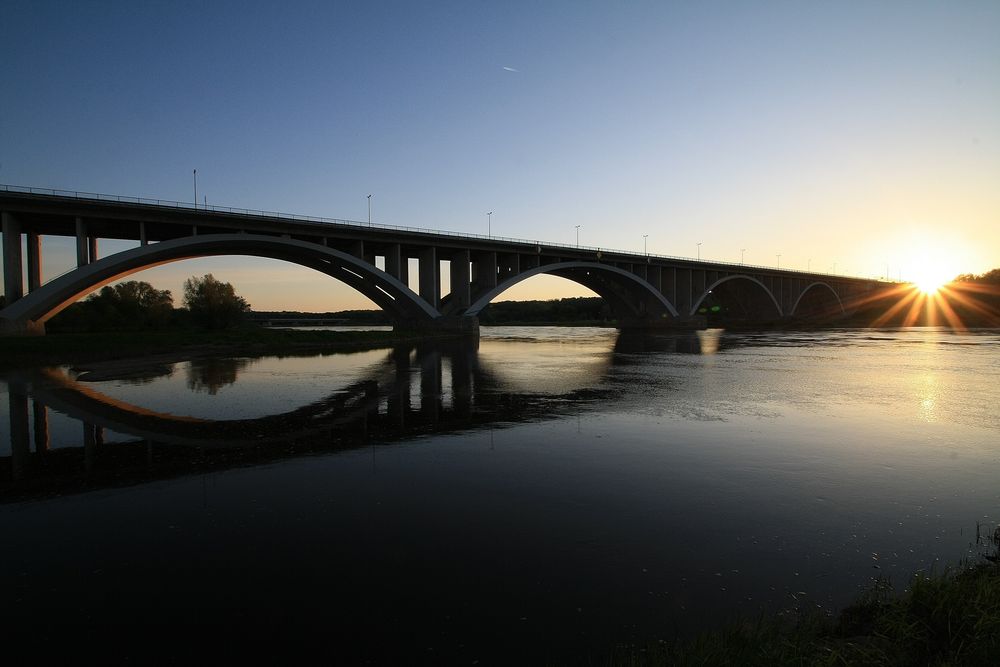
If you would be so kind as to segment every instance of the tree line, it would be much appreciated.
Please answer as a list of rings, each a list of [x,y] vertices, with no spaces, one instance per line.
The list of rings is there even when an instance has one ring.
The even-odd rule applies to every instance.
[[[981,274],[961,274],[942,293],[957,317],[965,326],[1000,327],[1000,267]]]
[[[582,323],[607,323],[613,320],[614,316],[606,301],[599,297],[577,297],[554,300],[510,301],[492,303],[479,314],[480,323],[484,325],[525,323],[534,324],[548,323],[557,324]]]
[[[71,305],[51,319],[46,325],[47,330],[53,332],[86,332],[112,330],[131,331],[176,328],[224,329],[238,326],[246,322],[251,309],[250,304],[236,293],[235,289],[230,283],[217,280],[211,273],[200,277],[191,277],[184,282],[183,308],[175,309],[171,290],[158,290],[145,281],[128,281],[104,287],[82,300]]]
[[[1000,268],[996,268],[982,274],[962,274],[956,277],[953,282],[958,283],[969,283],[1000,286]]]
[[[605,301],[599,297],[580,297],[551,300],[516,301],[492,303],[478,315],[482,324],[548,323],[604,323],[613,320],[613,315]],[[341,320],[345,323],[355,324],[384,325],[392,324],[391,316],[383,310],[347,310],[320,313],[287,311],[255,311],[250,315],[253,321],[262,321],[286,319],[303,320]]]

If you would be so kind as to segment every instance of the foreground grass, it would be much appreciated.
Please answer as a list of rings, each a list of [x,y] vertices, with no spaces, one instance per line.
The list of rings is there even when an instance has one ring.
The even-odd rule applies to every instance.
[[[274,354],[317,351],[357,350],[415,340],[415,335],[390,331],[306,331],[248,327],[219,331],[178,330],[142,332],[113,332],[0,338],[0,369],[45,365],[104,361],[165,354],[186,354],[235,355]]]
[[[915,577],[902,595],[894,596],[887,580],[879,580],[869,592],[834,619],[816,612],[788,621],[766,618],[739,624],[686,641],[659,645],[613,657],[611,664],[632,666],[649,665],[1000,665],[1000,566],[995,562],[984,562],[973,566],[966,565],[937,575]]]

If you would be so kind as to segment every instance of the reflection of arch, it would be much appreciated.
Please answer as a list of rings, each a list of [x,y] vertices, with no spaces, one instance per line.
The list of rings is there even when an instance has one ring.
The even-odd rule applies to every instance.
[[[317,270],[351,286],[399,319],[426,321],[439,317],[439,313],[400,281],[367,262],[343,252],[317,244],[288,238],[246,234],[213,234],[180,238],[144,246],[111,255],[53,280],[4,309],[3,318],[9,321],[43,323],[69,305],[91,291],[136,272],[171,262],[200,257],[224,255],[248,255],[283,260]]]
[[[748,280],[758,285],[771,300],[775,307],[779,317],[783,315],[783,311],[778,301],[770,290],[759,280],[751,276],[741,274],[739,275],[727,276],[716,281],[711,285],[707,287],[705,291],[697,300],[693,305],[690,314],[693,315],[697,313],[699,308],[706,297],[717,287],[729,281],[736,280]]]
[[[285,458],[306,452],[341,450],[405,440],[415,434],[507,427],[527,421],[542,421],[558,417],[565,410],[583,410],[618,392],[602,385],[603,372],[559,393],[513,390],[506,379],[479,364],[477,341],[451,340],[393,347],[382,360],[364,366],[354,380],[320,399],[281,414],[221,421],[173,414],[141,407],[102,392],[100,388],[55,369],[0,372],[0,377],[10,388],[11,456],[0,456],[0,470],[9,465],[15,480],[32,479],[20,492],[49,494],[53,488],[72,491],[187,474],[204,466],[228,468],[245,462]],[[38,433],[49,433],[47,409],[83,422],[83,446],[60,446],[50,450],[47,434],[41,442]],[[30,452],[28,396],[35,402],[35,452]],[[99,429],[135,437],[138,441],[103,442]],[[11,488],[0,484],[0,503]],[[533,359],[522,359],[521,364],[534,366]]]
[[[825,287],[832,293],[839,307],[842,314],[846,314],[842,301],[837,293],[829,284],[821,282],[814,282],[805,288],[796,300],[791,310],[790,314],[794,316],[797,311],[799,304],[809,291],[815,287]]]
[[[71,378],[58,370],[49,368],[5,378],[16,390],[29,393],[48,407],[74,418],[118,432],[157,442],[196,446],[209,449],[230,447],[235,444],[283,442],[316,433],[328,432],[332,428],[356,418],[361,413],[377,406],[377,380],[363,380],[346,386],[317,401],[284,413],[249,419],[215,420],[171,414],[147,409],[110,396]],[[391,377],[386,368],[375,367],[374,377]]]
[[[362,369],[359,378],[318,399],[288,411],[263,416],[235,419],[215,419],[182,415],[146,408],[103,392],[100,388],[55,367],[7,372],[0,375],[14,394],[30,396],[43,406],[87,424],[159,444],[195,447],[208,451],[286,444],[313,439],[330,443],[332,433],[348,434],[363,422],[365,435],[378,432],[381,438],[433,428],[442,430],[493,425],[495,421],[509,422],[553,416],[551,400],[528,406],[523,400],[509,401],[510,384],[479,364],[478,345],[459,340],[392,347],[384,359]],[[471,408],[479,404],[500,410],[501,414]],[[551,395],[544,392],[515,392],[520,396]],[[587,385],[579,388],[589,399],[594,398]],[[559,395],[574,396],[575,390]],[[29,432],[24,431],[25,449]],[[451,394],[450,401],[445,402],[444,395]]]
[[[670,315],[677,316],[678,312],[670,302],[648,282],[635,274],[607,264],[574,261],[549,264],[529,269],[507,279],[478,298],[466,311],[466,315],[475,316],[500,294],[526,279],[543,273],[559,276],[578,283],[590,289],[605,299],[618,316]]]

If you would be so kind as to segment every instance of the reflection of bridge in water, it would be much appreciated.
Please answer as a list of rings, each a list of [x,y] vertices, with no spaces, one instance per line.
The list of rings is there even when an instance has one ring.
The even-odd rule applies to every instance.
[[[527,382],[479,353],[479,344],[469,340],[395,347],[380,362],[367,368],[361,379],[342,386],[321,399],[284,413],[248,419],[216,420],[171,414],[138,406],[102,393],[98,389],[55,368],[12,372],[0,377],[8,383],[12,455],[0,459],[0,495],[11,497],[51,492],[53,486],[63,492],[117,485],[287,457],[302,453],[334,451],[402,440],[415,435],[497,427],[527,421],[549,419],[583,409],[587,402],[609,397],[614,390],[601,386],[616,351],[636,350],[630,336],[620,335],[614,348],[581,369],[579,375],[545,384]],[[192,364],[191,371],[207,375],[187,382],[211,387],[235,381],[243,359],[213,360],[211,364]],[[49,410],[81,422],[79,445],[52,448],[49,434]],[[134,439],[126,442],[105,442],[106,430]],[[693,352],[691,342],[684,338],[680,349]],[[234,367],[219,370],[228,362]],[[1,492],[9,480],[8,493]]]

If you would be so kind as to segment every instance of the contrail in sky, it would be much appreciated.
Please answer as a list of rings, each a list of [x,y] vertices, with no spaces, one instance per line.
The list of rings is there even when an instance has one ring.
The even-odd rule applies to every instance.
[[[511,67],[505,66],[503,66],[503,69],[510,72],[519,72],[519,70]]]

